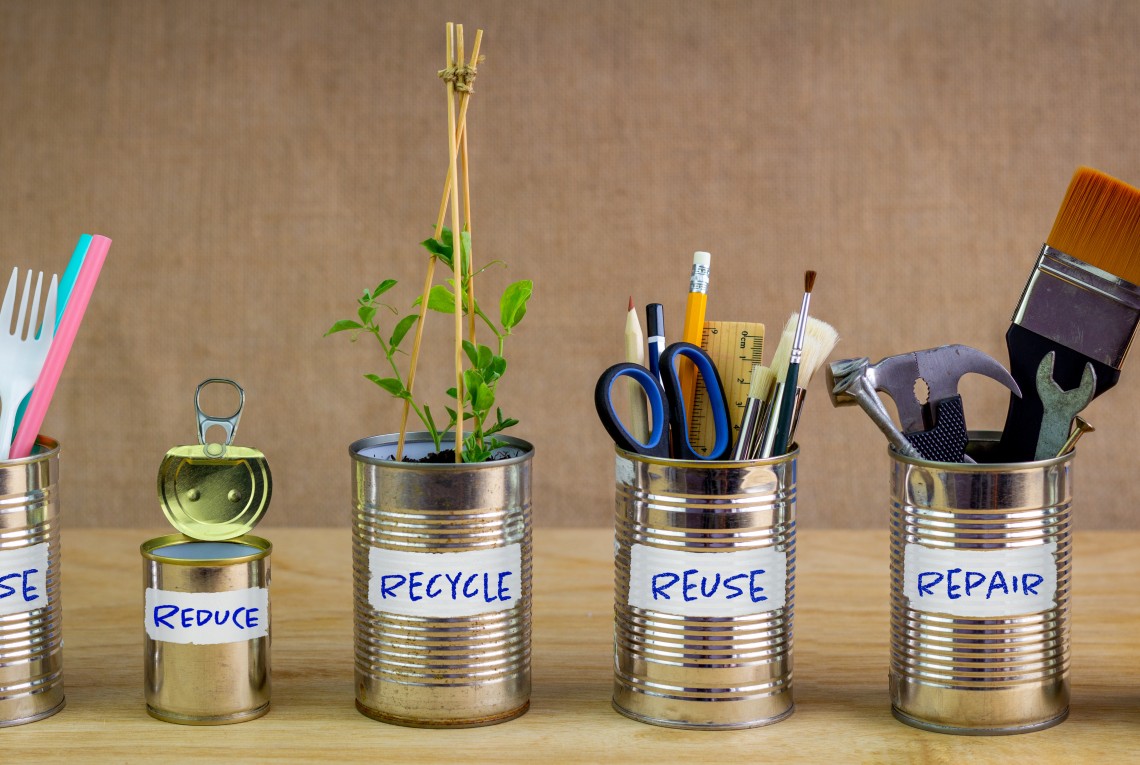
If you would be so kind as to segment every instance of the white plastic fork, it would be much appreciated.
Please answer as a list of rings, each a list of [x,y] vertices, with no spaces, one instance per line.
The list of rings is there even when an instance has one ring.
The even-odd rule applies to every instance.
[[[53,274],[42,316],[39,311],[43,272],[36,279],[35,290],[29,310],[29,296],[32,280],[32,271],[28,270],[14,332],[12,324],[19,270],[14,267],[0,310],[0,458],[7,459],[10,452],[16,415],[20,403],[35,385],[54,336],[57,293],[57,277]]]

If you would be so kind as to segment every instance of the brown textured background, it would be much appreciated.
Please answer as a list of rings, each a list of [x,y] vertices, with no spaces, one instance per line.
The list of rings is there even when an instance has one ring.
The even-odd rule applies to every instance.
[[[600,369],[621,357],[625,301],[665,303],[669,332],[679,331],[692,250],[714,253],[709,319],[761,320],[774,329],[798,306],[804,268],[820,271],[812,311],[841,330],[837,356],[882,356],[952,342],[974,345],[1004,361],[1009,316],[1075,167],[1085,163],[1140,184],[1140,4],[1130,2],[519,2],[66,2],[0,3],[0,221],[4,264],[61,271],[79,232],[106,233],[115,243],[44,430],[64,441],[64,510],[71,525],[162,525],[153,485],[165,449],[194,440],[193,389],[205,376],[232,376],[249,394],[238,440],[268,454],[277,484],[267,524],[332,525],[348,523],[350,440],[398,428],[398,408],[359,376],[382,370],[376,348],[321,335],[333,320],[352,315],[356,294],[386,277],[399,278],[395,299],[408,305],[423,280],[424,257],[416,243],[431,232],[446,164],[443,25],[449,19],[485,29],[483,64],[470,114],[476,259],[510,262],[481,282],[483,299],[515,277],[536,279],[532,309],[508,348],[511,368],[499,391],[508,413],[523,420],[514,433],[535,442],[535,509],[540,525],[606,525],[612,514],[612,449],[593,412],[592,389]],[[885,522],[887,461],[884,440],[860,411],[832,409],[817,377],[801,427],[800,514],[803,525],[878,526]],[[1082,528],[1134,527],[1134,453],[1140,437],[1140,362],[1132,361],[1120,385],[1087,412],[1098,432],[1082,443],[1077,491]],[[1001,427],[1005,398],[995,384],[979,380],[964,387],[972,427]],[[426,358],[419,390],[443,391],[450,354]],[[435,317],[428,339],[446,346],[450,323]]]

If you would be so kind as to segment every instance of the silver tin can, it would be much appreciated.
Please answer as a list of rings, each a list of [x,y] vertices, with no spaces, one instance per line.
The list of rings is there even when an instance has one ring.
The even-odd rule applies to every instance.
[[[62,674],[62,616],[60,589],[59,494],[58,489],[59,443],[41,435],[30,457],[0,462],[0,727],[33,722],[57,713],[65,704]]]
[[[216,725],[243,722],[265,715],[270,706],[270,667],[269,600],[271,543],[251,534],[220,542],[202,542],[177,533],[149,540],[140,547],[144,559],[145,679],[145,694],[148,714],[163,721],[191,725]]]
[[[528,710],[531,686],[531,462],[534,447],[518,439],[505,437],[504,459],[472,464],[429,464],[394,462],[397,434],[362,439],[350,445],[354,486],[353,541],[356,706],[364,715],[387,722],[418,727],[474,727],[511,720]],[[434,449],[428,433],[409,433],[404,455],[418,459]]]
[[[691,462],[640,456],[618,449],[616,457],[615,620],[613,705],[618,712],[639,721],[671,727],[709,729],[740,729],[776,723],[793,713],[792,682],[793,612],[795,568],[796,450],[779,458],[745,462]]]
[[[909,725],[937,732],[978,735],[1009,734],[1040,730],[1065,720],[1069,703],[1071,535],[1071,471],[1073,456],[1016,464],[947,464],[904,458],[891,450],[891,638],[890,692],[894,716]],[[999,434],[974,433],[971,446],[992,447]]]

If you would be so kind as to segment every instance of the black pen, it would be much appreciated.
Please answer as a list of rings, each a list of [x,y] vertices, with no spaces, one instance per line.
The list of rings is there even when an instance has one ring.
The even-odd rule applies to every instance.
[[[661,381],[659,359],[665,348],[664,323],[663,308],[662,304],[652,303],[646,306],[646,314],[648,337],[648,361],[650,372]]]

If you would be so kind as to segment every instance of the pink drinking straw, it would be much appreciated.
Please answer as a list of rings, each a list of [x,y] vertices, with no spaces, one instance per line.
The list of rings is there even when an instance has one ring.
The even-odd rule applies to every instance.
[[[104,236],[96,235],[92,240],[62,319],[57,329],[42,369],[32,393],[23,419],[18,429],[11,448],[9,459],[19,459],[29,456],[44,419],[74,340],[76,336],[112,241]]]

